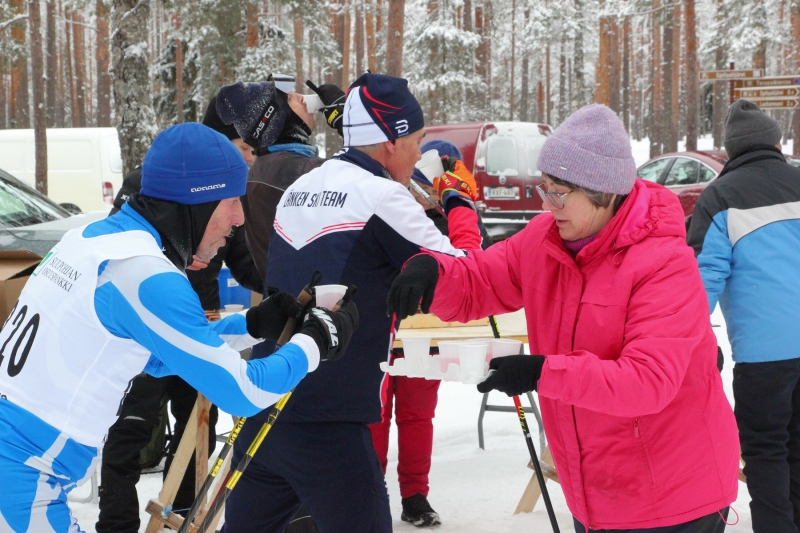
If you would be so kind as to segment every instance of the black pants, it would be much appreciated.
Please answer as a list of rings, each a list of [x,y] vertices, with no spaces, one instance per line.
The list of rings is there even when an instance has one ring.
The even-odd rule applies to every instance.
[[[698,533],[721,533],[724,531],[729,510],[729,507],[725,509],[685,523],[672,526],[642,529],[610,530],[600,530],[590,529],[590,533]],[[574,519],[574,524],[576,533],[586,533],[587,531],[584,526]]]
[[[138,533],[140,525],[139,513],[140,505],[136,489],[140,476],[139,458],[141,450],[149,443],[158,418],[162,400],[166,394],[171,403],[170,410],[176,421],[164,471],[166,476],[197,397],[197,392],[184,381],[176,376],[156,378],[142,373],[133,380],[131,387],[122,404],[119,418],[111,428],[102,454],[100,498],[99,503],[100,512],[96,528],[97,533]],[[195,464],[193,455],[173,504],[174,510],[188,509],[194,500],[195,488]],[[210,414],[209,437],[209,454],[215,449],[215,428],[218,412],[216,407],[212,407]]]
[[[755,533],[797,533],[800,528],[800,358],[782,361],[759,363],[737,363],[733,370],[734,377],[733,386],[735,405],[734,410],[739,430],[742,457],[745,462],[744,472],[747,477],[747,487],[751,497],[752,528]]]

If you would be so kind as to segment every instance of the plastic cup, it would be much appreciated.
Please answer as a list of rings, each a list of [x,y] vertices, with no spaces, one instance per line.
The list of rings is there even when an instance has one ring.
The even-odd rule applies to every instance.
[[[484,343],[461,343],[458,347],[459,352],[460,372],[460,380],[465,383],[476,382],[482,378],[485,372],[486,359],[488,344]]]
[[[462,342],[454,341],[441,341],[438,343],[439,353],[442,358],[453,358],[457,359],[458,355],[458,346]]]
[[[243,304],[227,304],[224,306],[225,312],[233,313],[241,312],[244,308]]]
[[[425,152],[414,166],[427,178],[432,182],[436,178],[444,174],[444,170],[442,162],[437,149],[433,149]]]
[[[431,358],[429,353],[430,349],[431,337],[417,337],[402,339],[403,351],[408,377],[422,377],[427,369]]]
[[[491,339],[492,358],[502,357],[512,355],[516,355],[521,353],[522,342],[511,339]]]
[[[307,94],[303,96],[303,100],[309,113],[313,114],[314,113],[324,108],[324,104],[318,94]]]
[[[332,284],[330,285],[320,285],[315,287],[316,306],[331,310],[344,295],[347,289],[347,287],[343,285]]]

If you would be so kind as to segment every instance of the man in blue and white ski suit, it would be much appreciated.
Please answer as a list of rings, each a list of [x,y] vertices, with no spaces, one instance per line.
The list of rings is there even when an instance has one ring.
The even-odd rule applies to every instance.
[[[274,295],[250,310],[210,324],[183,271],[194,256],[208,262],[234,226],[244,222],[239,196],[245,193],[247,166],[238,150],[222,135],[201,124],[182,124],[164,131],[156,138],[144,159],[141,194],[132,196],[119,214],[67,233],[34,271],[0,334],[0,532],[63,533],[81,532],[67,505],[67,492],[90,477],[107,430],[115,420],[129,381],[143,370],[155,376],[177,374],[226,412],[246,417],[269,407],[330,355],[331,337],[326,323],[312,312],[288,344],[266,359],[244,362],[237,351],[258,342],[258,338],[277,338],[289,315],[300,316],[300,304],[287,294]],[[351,305],[329,316],[337,326],[357,323],[357,313]]]

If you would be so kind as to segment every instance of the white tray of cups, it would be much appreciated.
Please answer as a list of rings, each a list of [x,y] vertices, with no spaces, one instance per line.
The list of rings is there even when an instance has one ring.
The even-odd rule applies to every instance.
[[[440,354],[430,356],[431,337],[418,337],[402,339],[404,357],[395,359],[392,365],[387,362],[380,363],[380,368],[392,376],[401,376],[476,384],[485,380],[488,376],[489,361],[493,358],[517,354],[521,353],[522,345],[521,340],[482,338],[463,341],[442,341],[438,343]]]

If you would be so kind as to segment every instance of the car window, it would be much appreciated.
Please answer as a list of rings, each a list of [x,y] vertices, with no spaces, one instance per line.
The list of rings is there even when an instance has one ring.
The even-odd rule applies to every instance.
[[[714,179],[718,174],[712,169],[704,165],[700,165],[700,177],[699,182],[702,183],[708,182]]]
[[[34,191],[29,189],[20,183],[0,175],[0,225],[7,227],[21,227],[66,218],[69,214],[56,205],[52,205],[46,197],[42,197]]]
[[[666,177],[664,183],[665,186],[672,186],[691,185],[697,183],[700,163],[696,160],[680,157],[675,160]]]
[[[792,157],[787,157],[786,159],[788,163],[792,166],[796,167],[800,167],[800,159]]]
[[[518,163],[516,142],[514,137],[502,136],[493,136],[489,138],[487,148],[487,173],[490,175],[510,175],[514,176],[518,175],[518,171],[517,167]]]
[[[106,146],[108,153],[110,171],[113,173],[122,173],[123,169],[120,146],[116,136],[112,136],[107,139]]]
[[[672,160],[672,158],[663,158],[642,166],[637,172],[638,177],[647,181],[657,182],[662,175],[663,171]]]
[[[527,164],[529,176],[537,176],[541,175],[541,172],[537,170],[536,166],[541,149],[546,139],[544,136],[538,136],[534,137],[526,137],[525,141],[526,147]]]

